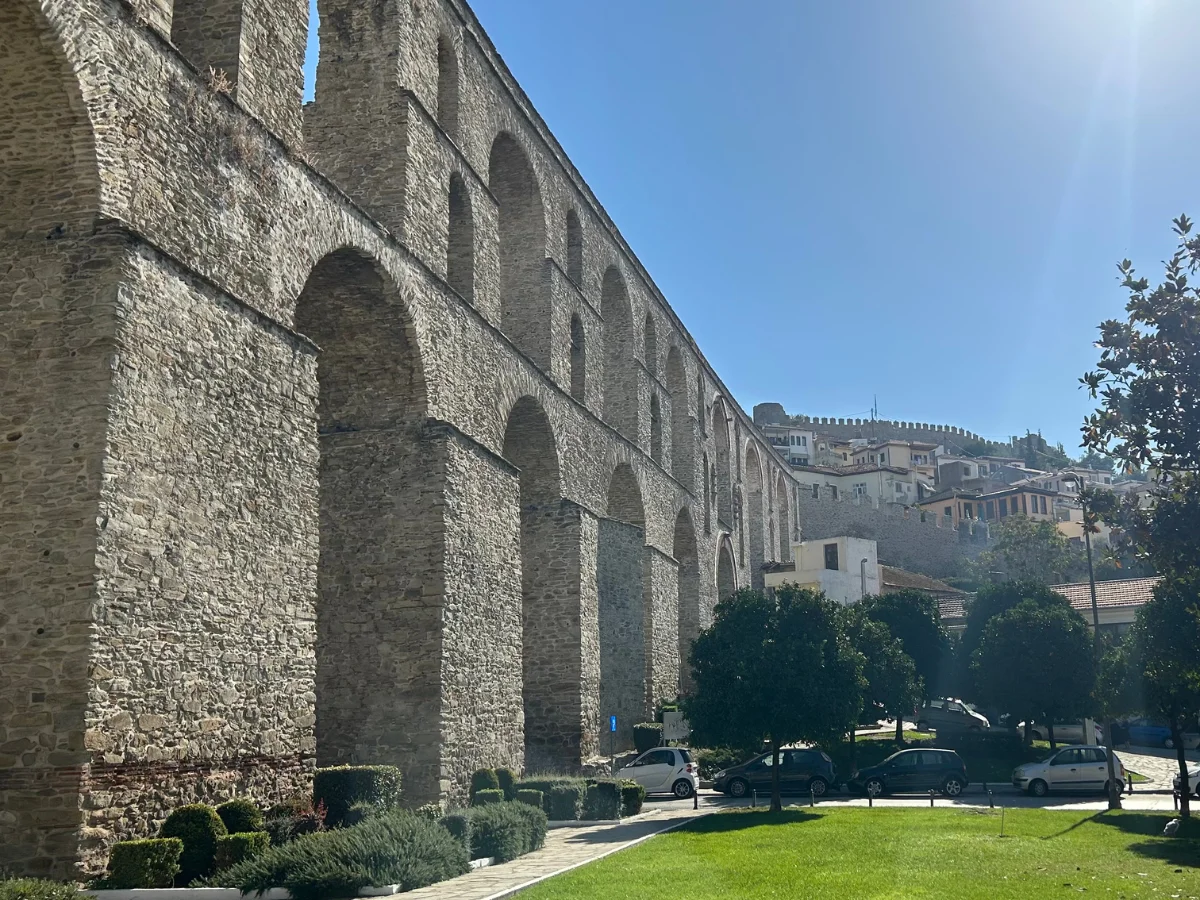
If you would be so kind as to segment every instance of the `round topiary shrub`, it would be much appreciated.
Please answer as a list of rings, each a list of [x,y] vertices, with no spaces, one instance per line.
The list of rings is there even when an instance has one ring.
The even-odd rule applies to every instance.
[[[215,809],[207,804],[191,804],[176,809],[168,817],[160,830],[160,838],[179,838],[183,844],[183,849],[179,862],[179,873],[174,880],[177,886],[186,886],[195,880],[205,878],[212,873],[217,838],[228,833],[226,827]]]
[[[264,820],[263,813],[253,801],[245,798],[237,798],[218,805],[216,809],[229,834],[237,834],[262,831]]]

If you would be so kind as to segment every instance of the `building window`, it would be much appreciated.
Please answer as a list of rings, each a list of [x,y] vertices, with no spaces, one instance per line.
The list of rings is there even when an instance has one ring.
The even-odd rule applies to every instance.
[[[838,546],[836,543],[824,545],[824,553],[825,569],[835,571],[839,571]]]

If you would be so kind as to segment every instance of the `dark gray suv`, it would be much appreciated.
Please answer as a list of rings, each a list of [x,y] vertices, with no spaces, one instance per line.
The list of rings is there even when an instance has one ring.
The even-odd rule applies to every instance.
[[[815,749],[784,749],[779,751],[780,765],[780,793],[824,795],[835,781],[835,768],[830,757],[822,751]],[[753,791],[764,793],[771,791],[773,756],[768,752],[756,757],[745,763],[718,772],[714,779],[713,788],[735,798],[748,796]]]

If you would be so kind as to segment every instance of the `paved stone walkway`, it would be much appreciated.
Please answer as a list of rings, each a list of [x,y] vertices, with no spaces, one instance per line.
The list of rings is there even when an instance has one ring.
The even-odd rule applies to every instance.
[[[406,900],[498,900],[546,878],[628,847],[655,834],[678,826],[718,808],[714,798],[702,797],[699,810],[693,810],[691,801],[651,801],[640,816],[618,825],[583,826],[551,829],[543,849],[508,863],[476,870],[466,875],[401,895]]]

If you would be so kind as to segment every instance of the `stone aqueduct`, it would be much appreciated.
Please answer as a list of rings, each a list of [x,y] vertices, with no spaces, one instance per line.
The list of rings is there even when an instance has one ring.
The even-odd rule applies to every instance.
[[[732,399],[523,93],[463,0],[321,0],[321,54],[315,103],[300,106],[308,0],[6,0],[0,6],[0,767],[0,869],[63,875],[93,871],[113,839],[147,832],[171,805],[244,793],[280,797],[302,787],[314,763],[385,762],[402,766],[410,802],[458,796],[479,764],[576,767],[601,750],[602,719],[615,712],[624,728],[681,688],[681,649],[710,618],[717,595],[752,581],[764,561],[788,557],[794,527],[785,466]]]

